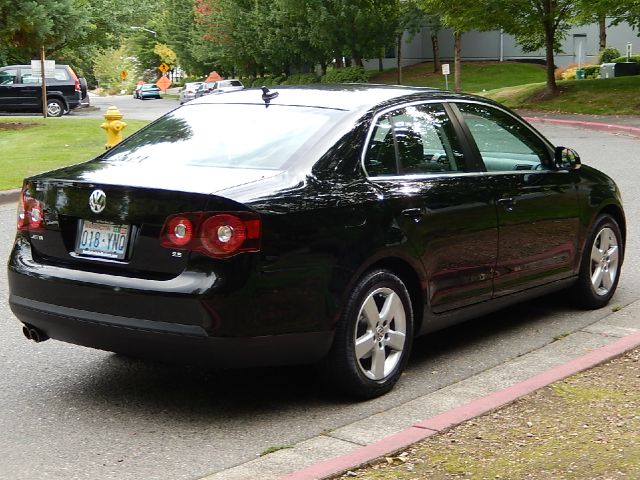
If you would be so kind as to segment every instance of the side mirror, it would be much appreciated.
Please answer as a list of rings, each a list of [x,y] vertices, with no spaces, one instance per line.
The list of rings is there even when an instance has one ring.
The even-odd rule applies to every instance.
[[[574,170],[580,168],[581,163],[579,155],[572,149],[560,146],[555,148],[555,156],[554,156],[556,168],[560,170]]]

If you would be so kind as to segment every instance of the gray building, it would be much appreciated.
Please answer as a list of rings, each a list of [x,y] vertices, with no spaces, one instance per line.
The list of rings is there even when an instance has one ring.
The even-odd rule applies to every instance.
[[[462,34],[462,59],[467,61],[478,60],[517,60],[528,59],[545,60],[545,54],[543,50],[525,53],[511,35],[503,34],[499,31],[480,32],[473,31]],[[597,23],[571,29],[562,43],[562,52],[555,55],[556,66],[562,67],[572,64],[594,64],[598,62],[599,44],[599,31]],[[411,39],[405,34],[402,52],[402,64],[405,66],[433,60],[433,56],[430,27],[425,27]],[[640,35],[626,23],[616,26],[612,26],[607,29],[607,46],[616,48],[625,56],[628,43],[632,44],[632,50],[636,53],[640,53]],[[452,29],[443,29],[438,34],[441,58],[445,61],[452,60],[454,55]],[[398,64],[394,52],[393,56],[384,59],[384,68],[393,68]],[[378,69],[378,60],[366,61],[365,69]]]

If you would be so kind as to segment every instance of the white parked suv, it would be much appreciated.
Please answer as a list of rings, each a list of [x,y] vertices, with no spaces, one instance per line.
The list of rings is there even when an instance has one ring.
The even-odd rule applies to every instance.
[[[234,79],[223,80],[217,81],[211,91],[211,93],[221,93],[238,90],[242,90],[244,87],[240,80]]]

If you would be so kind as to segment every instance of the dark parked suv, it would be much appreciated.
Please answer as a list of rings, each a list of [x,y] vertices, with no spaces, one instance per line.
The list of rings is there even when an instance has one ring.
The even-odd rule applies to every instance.
[[[33,75],[31,65],[13,65],[0,68],[0,111],[19,111],[38,112],[42,109],[41,95],[41,79],[39,75]],[[47,114],[54,117],[58,117],[80,106],[82,100],[87,96],[85,79],[79,79],[73,70],[68,65],[56,65],[54,77],[46,77],[47,97]]]

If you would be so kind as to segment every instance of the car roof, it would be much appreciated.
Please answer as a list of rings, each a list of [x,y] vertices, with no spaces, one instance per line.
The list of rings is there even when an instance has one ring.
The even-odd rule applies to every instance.
[[[467,95],[462,95],[430,88],[362,84],[324,84],[322,85],[300,86],[276,86],[269,88],[271,93],[277,92],[278,96],[270,100],[270,105],[304,106],[352,111],[367,109],[398,98],[415,96],[422,99],[429,97],[435,99],[464,98],[475,98]],[[205,104],[263,104],[261,89],[254,88],[229,92],[224,95],[202,97],[190,102],[190,105]]]
[[[17,65],[9,65],[3,66],[0,68],[31,68],[31,64],[21,64]],[[66,64],[60,64],[56,63],[55,66],[57,68],[67,68],[70,67]]]

